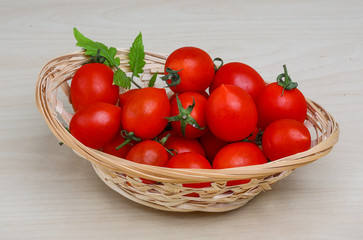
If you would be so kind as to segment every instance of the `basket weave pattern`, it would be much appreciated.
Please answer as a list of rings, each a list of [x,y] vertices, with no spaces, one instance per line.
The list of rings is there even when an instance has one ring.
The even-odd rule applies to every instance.
[[[39,74],[36,89],[36,102],[39,110],[50,129],[57,139],[72,149],[75,153],[91,162],[97,174],[108,186],[122,195],[136,202],[153,208],[170,211],[184,212],[193,211],[220,212],[232,210],[242,206],[262,191],[271,189],[272,184],[292,173],[295,169],[318,159],[329,153],[339,137],[339,126],[332,116],[316,103],[307,98],[308,114],[305,124],[311,132],[312,140],[312,146],[309,150],[265,164],[227,169],[172,169],[135,163],[127,160],[115,157],[97,150],[86,147],[74,138],[66,129],[73,115],[70,99],[70,82],[76,70],[89,60],[83,52],[79,51],[56,58],[50,61],[44,66]],[[141,79],[143,86],[147,87],[147,81],[154,72],[163,72],[166,56],[147,52],[145,58],[146,64],[144,68],[144,73]],[[127,49],[119,49],[117,54],[121,61],[120,68],[126,72],[130,72],[128,64]],[[183,187],[182,183],[191,183],[194,182],[212,182],[210,187],[195,189]],[[225,186],[228,180],[252,179],[248,184],[234,186]],[[151,184],[144,183],[141,178],[156,181]]]

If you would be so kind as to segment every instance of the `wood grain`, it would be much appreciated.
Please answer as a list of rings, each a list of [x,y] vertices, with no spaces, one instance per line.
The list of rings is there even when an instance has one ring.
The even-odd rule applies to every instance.
[[[325,0],[293,2],[283,0],[229,1],[103,1],[19,1],[0,1],[0,38],[2,55],[0,59],[0,181],[0,239],[134,239],[219,239],[224,237],[254,239],[363,239],[363,192],[362,136],[363,106],[363,2],[358,0]],[[308,97],[324,106],[337,120],[341,127],[340,141],[329,155],[300,169],[287,178],[273,186],[273,190],[262,193],[244,207],[230,212],[218,214],[198,213],[171,213],[154,210],[129,201],[105,186],[95,173],[89,163],[81,159],[65,147],[60,147],[41,117],[35,106],[34,94],[36,77],[44,63],[54,57],[77,50],[72,34],[74,26],[91,38],[118,47],[128,47],[136,35],[142,30],[146,50],[163,53],[167,53],[181,46],[189,45],[198,46],[206,50],[214,57],[218,56],[227,61],[242,61],[254,67],[268,81],[273,81],[282,69],[282,64],[287,64],[291,76],[299,83],[299,87]]]

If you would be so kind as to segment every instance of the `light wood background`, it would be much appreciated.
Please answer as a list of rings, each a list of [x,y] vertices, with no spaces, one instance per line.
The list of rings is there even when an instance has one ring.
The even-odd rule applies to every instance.
[[[172,1],[72,1],[68,0],[56,1],[8,1],[0,0],[0,179],[0,239],[234,239],[363,239],[363,129],[363,0],[310,0],[298,1],[276,0],[236,1],[194,0]],[[266,81],[273,81],[282,70],[282,65],[286,63],[293,80],[299,81],[299,87],[306,96],[318,102],[334,115],[341,127],[340,141],[329,155],[307,166],[300,168],[292,175],[274,185],[272,191],[262,193],[244,207],[225,213],[174,213],[159,211],[136,204],[111,190],[99,179],[88,162],[80,158],[65,146],[60,147],[36,109],[34,94],[37,75],[43,64],[54,57],[77,50],[71,30],[74,26],[87,36],[108,45],[123,48],[129,46],[138,33],[142,31],[146,50],[167,54],[179,47],[189,45],[200,47],[209,52],[212,57],[221,57],[226,61],[242,61],[254,67]]]

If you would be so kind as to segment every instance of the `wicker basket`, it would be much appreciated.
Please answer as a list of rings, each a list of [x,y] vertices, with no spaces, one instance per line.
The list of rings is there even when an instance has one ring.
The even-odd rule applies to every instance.
[[[295,169],[318,159],[329,153],[339,137],[339,126],[332,116],[316,103],[307,99],[308,109],[308,115],[305,124],[310,130],[312,137],[312,148],[308,150],[267,164],[226,169],[174,169],[145,165],[118,158],[85,146],[75,139],[66,129],[73,114],[69,96],[70,90],[70,80],[77,69],[89,59],[80,51],[55,58],[48,62],[42,69],[38,77],[36,88],[36,102],[39,110],[53,134],[62,142],[72,149],[76,154],[90,161],[100,178],[111,188],[127,198],[139,203],[153,208],[170,211],[183,212],[195,211],[216,212],[227,211],[241,207],[261,191],[270,190],[273,183],[289,175]],[[163,72],[166,56],[152,53],[146,53],[143,78],[149,79],[154,72]],[[120,68],[126,72],[130,71],[128,64],[127,49],[118,49],[118,55],[121,60]],[[210,187],[195,189],[183,187],[181,183],[190,183],[193,182],[212,182]],[[226,186],[227,180],[252,179],[248,184],[234,186]],[[157,181],[153,184],[143,183],[140,178]],[[141,79],[145,87],[147,82]]]

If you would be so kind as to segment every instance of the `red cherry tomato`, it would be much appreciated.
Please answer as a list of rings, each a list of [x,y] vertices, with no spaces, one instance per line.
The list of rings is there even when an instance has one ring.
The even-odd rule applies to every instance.
[[[218,169],[230,168],[246,166],[253,165],[263,164],[268,162],[260,148],[256,145],[248,142],[239,142],[235,143],[232,143],[226,146],[219,151],[215,157],[213,161],[213,168]],[[230,186],[247,183],[251,180],[249,179],[242,180],[235,180],[227,182],[227,186]]]
[[[266,85],[263,79],[256,70],[249,66],[243,63],[237,62],[231,62],[233,63],[228,63],[219,68],[215,75],[214,79],[209,88],[209,92],[211,93],[218,87],[222,84],[229,85],[234,85],[239,87],[246,91],[254,100],[256,99],[258,94]]]
[[[238,141],[247,137],[252,133],[256,126],[257,120],[257,111],[253,100],[246,91],[236,86],[223,84],[215,90],[208,99],[206,111],[206,115],[208,126],[212,133],[219,138],[225,141]]]
[[[195,153],[191,152],[187,152],[185,153],[177,154],[169,160],[166,166],[166,167],[173,168],[183,168],[202,169],[211,169],[211,166],[207,159],[205,159],[202,155]],[[205,182],[207,183],[193,183],[183,184],[184,187],[197,188],[201,188],[210,186],[210,182]]]
[[[309,149],[311,145],[311,136],[306,126],[300,122],[296,120],[292,119],[282,119],[274,122],[269,125],[265,130],[262,136],[262,148],[267,158],[272,161],[301,152],[305,151]]]
[[[173,70],[180,70],[178,73],[180,77],[180,82],[177,86],[169,88],[175,93],[188,92],[201,92],[206,90],[212,81],[215,72],[213,60],[211,58],[206,52],[198,48],[194,47],[183,47],[176,50],[170,54],[166,61],[165,66],[165,74],[167,74],[166,69],[169,68]]]
[[[304,96],[297,88],[297,83],[292,82],[287,72],[286,66],[284,64],[284,73],[278,76],[277,82],[269,84],[261,91],[256,100],[256,105],[258,112],[259,119],[258,120],[258,127],[262,129],[266,128],[269,124],[277,120],[287,118],[294,119],[303,123],[306,118],[307,112],[307,104]]]
[[[158,166],[165,166],[169,158],[168,159],[168,154],[164,147],[159,143],[155,141],[151,140],[146,140],[136,144],[135,146],[131,148],[127,154],[126,159],[134,162],[144,164]]]
[[[135,143],[131,143],[127,144],[121,148],[119,149],[115,149],[119,146],[125,141],[125,138],[122,137],[121,134],[116,134],[116,135],[112,140],[102,147],[102,151],[111,155],[116,156],[120,158],[125,158],[129,150],[133,147]]]
[[[75,113],[70,122],[70,131],[72,135],[82,143],[87,146],[96,149],[103,147],[103,146],[114,138],[116,134],[120,132],[121,124],[121,109],[117,106],[106,103],[99,102],[89,105],[83,107]]]
[[[214,158],[218,151],[228,144],[229,143],[218,138],[217,138],[209,129],[205,134],[200,137],[199,140],[205,151],[207,159],[210,161],[208,162],[212,162]]]
[[[143,139],[144,140],[151,139],[157,137],[164,129],[169,121],[164,117],[169,117],[170,113],[170,105],[169,100],[167,97],[165,89],[160,89],[152,87],[147,87],[149,88],[140,89],[132,96],[126,101],[122,110],[122,122],[124,129],[130,132],[134,132],[135,136]]]
[[[114,73],[111,68],[103,64],[99,63],[90,63],[83,66],[77,70],[71,82],[71,92],[70,92],[72,104],[75,111],[79,110],[81,107],[97,102],[103,102],[113,104],[115,105],[117,103],[119,92],[119,88],[117,85],[113,85],[113,77]]]
[[[207,103],[207,99],[200,94],[195,92],[184,92],[186,93],[179,94],[178,97],[180,101],[183,108],[186,109],[193,104],[193,99],[195,104],[193,109],[190,114],[185,114],[179,111],[178,103],[175,97],[171,104],[171,109],[170,116],[180,116],[180,121],[172,121],[171,123],[173,130],[177,135],[182,136],[186,138],[192,138],[190,139],[196,138],[202,135],[207,131],[206,127],[207,125],[205,111]],[[189,120],[189,115],[194,119],[200,127],[205,129],[197,129],[196,124]],[[184,135],[182,129],[182,123],[184,120],[186,123]]]
[[[132,97],[139,89],[131,89],[121,94],[119,94],[119,101],[118,106],[122,108],[123,108],[124,105],[127,100],[128,99]]]
[[[159,138],[160,139],[164,137],[168,134],[170,134],[164,145],[164,148],[176,150],[171,152],[179,154],[187,152],[194,152],[199,154],[205,157],[205,152],[202,146],[198,140],[194,139],[187,139],[185,138],[172,133],[171,131],[167,131],[162,134]],[[169,153],[169,157],[173,157],[170,155]]]

